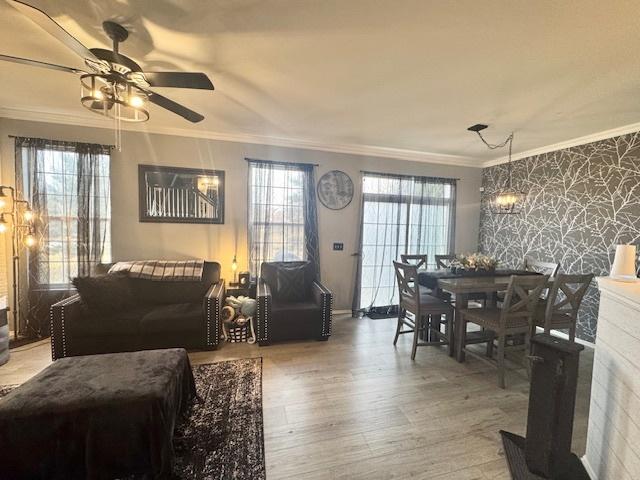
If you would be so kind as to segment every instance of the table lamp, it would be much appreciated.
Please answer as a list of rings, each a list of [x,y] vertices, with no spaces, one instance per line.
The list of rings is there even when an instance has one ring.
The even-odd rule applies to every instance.
[[[236,256],[234,253],[234,255],[231,267],[233,272],[233,281],[232,285],[237,285],[237,270],[238,266],[237,263]]]
[[[617,245],[614,260],[611,271],[610,276],[613,280],[625,282],[637,282],[638,280],[636,273],[636,245]]]

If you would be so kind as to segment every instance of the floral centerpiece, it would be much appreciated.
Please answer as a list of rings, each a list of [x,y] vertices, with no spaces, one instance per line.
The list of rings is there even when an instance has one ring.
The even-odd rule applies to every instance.
[[[451,270],[453,273],[462,272],[494,272],[499,261],[493,257],[479,253],[468,254],[458,255],[451,263]]]

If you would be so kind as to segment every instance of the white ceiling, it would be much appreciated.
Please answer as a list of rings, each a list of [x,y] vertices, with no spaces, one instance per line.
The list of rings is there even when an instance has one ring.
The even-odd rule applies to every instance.
[[[514,149],[516,153],[640,122],[640,0],[621,0],[449,0],[207,0],[32,0],[88,47],[110,47],[100,25],[104,19],[118,20],[132,32],[120,50],[149,70],[205,71],[217,89],[213,92],[161,88],[157,91],[207,116],[197,126],[153,106],[149,129],[184,129],[199,135],[212,132],[293,139],[315,145],[370,146],[446,155],[468,158],[479,164],[500,155],[487,150],[466,128],[476,122],[492,125],[485,133],[490,141],[500,141],[515,129]],[[5,111],[44,110],[91,120],[97,116],[84,110],[79,103],[79,81],[69,74],[0,62],[0,105]],[[0,53],[83,68],[83,61],[7,4],[0,2]]]

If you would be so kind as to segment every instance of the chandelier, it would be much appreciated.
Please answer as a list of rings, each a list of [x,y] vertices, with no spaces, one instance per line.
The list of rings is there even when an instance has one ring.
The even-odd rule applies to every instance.
[[[507,180],[505,186],[497,190],[490,198],[489,203],[492,213],[499,214],[519,214],[523,209],[526,199],[526,192],[513,187],[512,182],[512,145],[514,137],[513,131],[504,142],[497,144],[491,144],[486,141],[482,135],[481,130],[487,129],[488,125],[477,124],[467,129],[476,133],[482,141],[490,150],[502,148],[508,146]]]

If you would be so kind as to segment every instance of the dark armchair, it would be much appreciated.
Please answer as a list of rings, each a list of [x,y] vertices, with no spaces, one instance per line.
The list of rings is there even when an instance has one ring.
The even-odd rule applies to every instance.
[[[220,277],[220,264],[216,262],[205,262],[202,279],[198,281],[155,281],[147,279],[131,279],[131,286],[135,303],[123,310],[105,315],[96,315],[87,311],[78,293],[53,305],[50,310],[52,360],[69,356],[163,348],[180,347],[191,349],[213,350],[219,345],[221,330],[220,313],[225,297],[225,282]]]
[[[310,339],[326,341],[331,334],[332,322],[332,293],[318,281],[315,267],[309,262],[264,262],[262,266],[257,288],[257,312],[256,316],[259,345],[264,346],[276,341]]]

